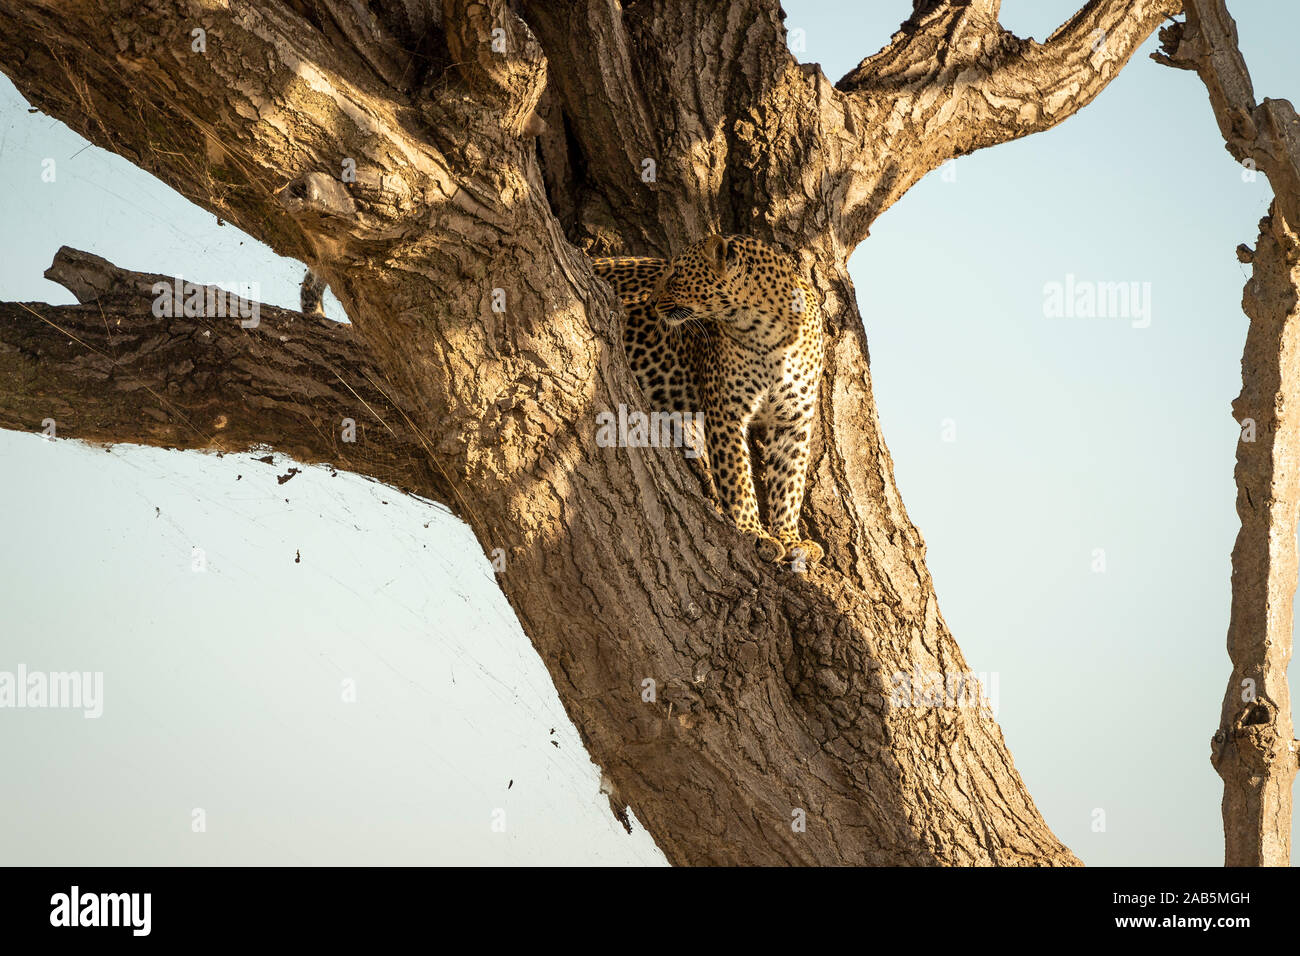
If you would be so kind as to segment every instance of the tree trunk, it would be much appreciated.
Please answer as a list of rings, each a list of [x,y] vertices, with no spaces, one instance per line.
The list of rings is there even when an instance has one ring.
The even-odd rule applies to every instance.
[[[1242,392],[1233,404],[1233,414],[1242,427],[1235,472],[1240,529],[1232,554],[1232,605],[1227,644],[1233,668],[1222,704],[1220,724],[1211,744],[1211,762],[1225,783],[1222,805],[1226,866],[1291,866],[1292,787],[1298,765],[1287,673],[1293,645],[1293,599],[1297,584],[1297,511],[1300,495],[1300,236],[1300,120],[1288,100],[1266,100],[1257,106],[1248,72],[1238,46],[1235,25],[1222,0],[1187,0],[1187,21],[1162,30],[1163,63],[1197,71],[1209,91],[1211,104],[1229,151],[1237,160],[1267,174],[1276,196],[1262,223],[1256,248],[1238,247],[1239,258],[1252,264],[1252,276],[1243,293],[1243,308],[1250,321],[1242,359]]]
[[[0,0],[0,67],[36,106],[279,251],[302,259],[331,284],[354,325],[336,335],[301,317],[274,370],[281,314],[259,329],[224,329],[217,349],[184,317],[155,327],[143,300],[131,335],[168,334],[165,359],[153,366],[142,340],[102,336],[80,366],[62,338],[37,330],[86,312],[34,308],[0,312],[0,424],[26,428],[73,413],[60,436],[202,447],[186,416],[227,447],[253,440],[369,473],[439,498],[470,524],[486,552],[505,552],[500,582],[621,809],[630,805],[672,863],[1077,864],[1039,817],[990,715],[952,685],[969,671],[938,610],[921,540],[899,500],[871,394],[866,342],[846,262],[874,219],[927,172],[954,156],[1053,126],[1092,100],[1179,0],[1094,0],[1041,45],[1000,30],[997,0],[921,0],[887,47],[833,86],[817,67],[791,58],[777,0],[406,1],[364,18],[345,0],[256,1],[224,8],[184,1]],[[801,575],[767,565],[703,497],[698,480],[678,455],[596,447],[596,414],[639,401],[620,342],[621,311],[582,253],[664,255],[711,231],[753,234],[794,252],[818,293],[827,323],[826,369],[804,523],[827,550],[825,565]],[[332,445],[341,417],[375,422],[353,450]],[[944,687],[900,696],[901,676],[932,674]],[[133,401],[163,417],[156,430],[131,422]],[[130,324],[124,275],[108,296]],[[276,396],[311,396],[286,413]]]

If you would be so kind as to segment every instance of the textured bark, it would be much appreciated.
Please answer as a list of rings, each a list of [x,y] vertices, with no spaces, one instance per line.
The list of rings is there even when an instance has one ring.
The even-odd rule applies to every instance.
[[[427,497],[445,499],[448,485],[436,473],[405,413],[391,403],[389,392],[349,326],[259,304],[257,327],[243,328],[239,320],[153,316],[153,284],[173,278],[121,270],[99,257],[63,247],[44,276],[67,287],[82,305],[61,307],[37,303],[0,303],[0,377],[6,395],[0,401],[0,428],[44,431],[43,421],[54,419],[54,435],[107,444],[127,443],[222,452],[244,450],[273,439],[274,449],[306,463],[328,463]],[[344,440],[347,419],[355,422],[356,441]]]
[[[872,221],[927,171],[956,154],[1055,125],[1091,100],[1177,2],[1096,0],[1041,46],[998,29],[997,3],[920,1],[890,46],[834,87],[818,69],[790,57],[776,0],[665,0],[406,3],[357,21],[340,2],[246,3],[227,9],[179,0],[124,3],[0,0],[0,65],[33,104],[160,177],[191,199],[324,275],[345,307],[367,358],[412,420],[424,458],[447,480],[443,499],[468,521],[484,548],[508,554],[500,582],[621,809],[629,804],[674,863],[1077,864],[1043,822],[1017,774],[996,723],[979,707],[897,701],[895,675],[969,670],[939,613],[920,538],[901,505],[872,399],[866,342],[845,263]],[[639,401],[620,345],[618,305],[581,252],[665,254],[710,231],[744,232],[788,247],[807,269],[827,321],[827,365],[804,523],[828,547],[825,566],[801,575],[768,566],[709,504],[680,456],[595,446],[596,413]],[[45,364],[35,356],[27,377],[0,387],[6,419],[34,428],[38,408],[12,412]],[[207,30],[207,53],[191,52],[191,29]],[[1088,30],[1095,22],[1110,32],[1101,54]],[[343,160],[355,162],[356,183],[339,182]],[[494,289],[505,293],[506,312],[493,311]],[[276,421],[258,439],[277,446]]]
[[[1250,321],[1242,359],[1242,392],[1233,404],[1233,415],[1243,427],[1235,472],[1240,529],[1232,554],[1232,605],[1227,644],[1233,668],[1222,704],[1220,725],[1211,742],[1211,761],[1224,783],[1225,866],[1291,866],[1292,787],[1298,765],[1287,672],[1293,645],[1293,599],[1297,584],[1297,509],[1300,504],[1300,236],[1300,120],[1288,100],[1266,100],[1257,106],[1232,19],[1222,0],[1187,0],[1187,21],[1162,30],[1162,63],[1198,72],[1209,92],[1211,104],[1228,150],[1240,162],[1249,162],[1267,175],[1276,195],[1253,251],[1241,245],[1237,255],[1253,267],[1243,294],[1243,308]]]

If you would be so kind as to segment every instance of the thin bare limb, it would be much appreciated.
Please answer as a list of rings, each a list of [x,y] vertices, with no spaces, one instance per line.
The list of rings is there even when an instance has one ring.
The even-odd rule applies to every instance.
[[[1279,214],[1263,218],[1242,306],[1251,320],[1242,357],[1242,391],[1233,404],[1233,414],[1242,427],[1235,472],[1240,529],[1232,554],[1232,606],[1227,642],[1232,669],[1222,705],[1220,725],[1211,743],[1211,762],[1225,783],[1222,809],[1225,837],[1225,866],[1290,866],[1292,787],[1298,766],[1287,671],[1293,647],[1293,602],[1297,581],[1297,509],[1300,505],[1300,251],[1300,238]]]
[[[1236,26],[1222,1],[1187,0],[1187,22],[1174,23],[1161,31],[1162,51],[1153,56],[1160,62],[1176,68],[1196,71],[1209,92],[1212,109],[1228,150],[1235,159],[1263,172],[1272,184],[1279,209],[1293,229],[1300,227],[1300,119],[1289,100],[1267,98],[1256,104],[1251,78],[1238,46]]]
[[[1240,530],[1232,553],[1232,607],[1226,644],[1233,667],[1221,706],[1220,725],[1211,743],[1211,762],[1225,783],[1222,805],[1226,866],[1291,866],[1292,787],[1300,758],[1294,735],[1287,671],[1293,648],[1293,600],[1297,585],[1297,521],[1300,504],[1300,249],[1300,122],[1288,100],[1266,100],[1257,106],[1234,22],[1223,0],[1186,0],[1187,20],[1161,30],[1162,52],[1155,57],[1168,66],[1196,71],[1208,90],[1211,107],[1231,156],[1266,173],[1275,193],[1269,215],[1262,220],[1256,249],[1238,246],[1238,258],[1253,265],[1242,306],[1250,321],[1242,359],[1242,390],[1232,407],[1241,428],[1235,473]]]

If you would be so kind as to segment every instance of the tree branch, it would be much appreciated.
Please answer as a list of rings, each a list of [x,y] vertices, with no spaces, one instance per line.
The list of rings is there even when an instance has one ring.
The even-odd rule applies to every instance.
[[[1236,25],[1222,0],[1186,0],[1187,22],[1173,24],[1161,31],[1162,50],[1152,56],[1165,65],[1197,72],[1208,90],[1213,112],[1229,152],[1239,162],[1249,162],[1266,175],[1274,190],[1278,208],[1293,229],[1300,228],[1300,119],[1289,100],[1268,98],[1256,105],[1251,78],[1238,46]]]
[[[814,77],[800,72],[786,46],[779,4],[771,0],[734,0],[728,3],[668,0],[621,4],[612,0],[530,0],[527,17],[550,56],[556,120],[568,137],[569,163],[579,169],[573,240],[594,254],[670,254],[676,247],[714,231],[752,232],[755,219],[773,212],[764,197],[753,195],[754,171],[782,164],[794,150],[812,157],[812,128],[821,118]],[[757,122],[779,110],[781,122]]]
[[[593,254],[670,254],[667,248],[658,248],[657,225],[670,210],[660,208],[657,186],[642,179],[645,159],[655,162],[654,180],[672,179],[670,158],[665,154],[664,133],[642,81],[647,71],[640,67],[624,14],[611,0],[576,0],[562,3],[540,0],[529,4],[528,18],[552,57],[548,95],[545,104],[548,124],[555,133],[540,140],[553,204],[557,187],[569,191],[569,225],[574,240],[593,247]],[[638,234],[619,236],[611,227],[615,218],[611,204],[632,214],[627,218],[647,224]],[[613,194],[608,199],[589,187],[592,182],[608,183]]]
[[[848,99],[851,123],[858,136],[858,156],[845,170],[843,244],[850,249],[868,234],[870,223],[926,173],[954,157],[1051,128],[1081,110],[1105,88],[1163,19],[1180,9],[1182,0],[1092,0],[1042,43],[1017,38],[997,25],[997,3],[918,0],[916,11],[884,50],[865,60],[836,85]]]
[[[954,139],[954,156],[1051,128],[1089,104],[1114,78],[1159,24],[1181,8],[1182,0],[1092,0],[1043,43],[1027,42],[1016,52],[1005,50],[994,58],[994,66],[987,76],[974,81],[966,94],[972,117],[959,126],[959,136]]]
[[[385,84],[400,92],[412,92],[438,60],[438,34],[436,27],[441,18],[441,0],[402,0],[386,3],[375,9],[363,0],[296,0],[312,17],[314,23],[329,36],[332,27],[342,35],[342,41],[334,46],[351,46]]]
[[[1292,786],[1298,766],[1287,671],[1293,644],[1293,602],[1297,580],[1297,509],[1300,504],[1300,243],[1300,238],[1277,213],[1262,220],[1250,278],[1242,305],[1250,320],[1242,358],[1242,391],[1233,403],[1233,415],[1242,427],[1235,471],[1240,528],[1232,554],[1232,605],[1227,640],[1232,669],[1222,704],[1220,724],[1211,744],[1211,763],[1224,781],[1222,809],[1225,838],[1225,866],[1290,866]]]
[[[1250,321],[1242,358],[1242,391],[1233,403],[1233,415],[1241,426],[1235,473],[1240,528],[1232,554],[1232,606],[1226,645],[1233,665],[1221,707],[1220,723],[1211,743],[1211,761],[1224,783],[1222,806],[1226,866],[1289,866],[1293,784],[1300,758],[1294,736],[1287,671],[1293,649],[1293,603],[1297,582],[1297,520],[1300,498],[1300,253],[1300,124],[1288,100],[1267,100],[1256,106],[1250,75],[1238,45],[1237,30],[1223,0],[1186,0],[1187,20],[1161,30],[1163,52],[1154,58],[1168,66],[1196,71],[1205,85],[1227,149],[1239,162],[1254,162],[1267,175],[1275,194],[1269,215],[1262,220],[1255,250],[1239,247],[1238,258],[1253,265],[1241,304]]]
[[[437,500],[447,500],[446,482],[431,475],[426,451],[347,325],[243,300],[243,312],[223,318],[154,315],[155,282],[172,289],[175,278],[122,270],[100,257],[63,247],[45,276],[65,286],[79,299],[76,307],[0,302],[0,428],[42,433],[52,418],[55,436],[105,444],[131,443],[170,448],[237,451],[265,445],[307,463],[328,463]],[[197,286],[202,302],[217,301],[216,287]]]
[[[835,85],[842,92],[867,97],[914,87],[918,80],[928,81],[937,68],[960,61],[967,62],[983,53],[988,38],[1004,34],[998,23],[1000,0],[914,0],[914,12],[902,25],[886,47],[864,60]]]
[[[465,81],[488,102],[499,106],[503,127],[512,135],[521,136],[538,103],[546,84],[546,57],[528,25],[511,10],[505,0],[444,0],[446,35],[450,53]]]
[[[51,0],[0,0],[0,66],[31,104],[65,121],[89,141],[122,155],[167,182],[192,201],[259,238],[281,255],[303,259],[334,282],[339,271],[413,230],[427,227],[434,213],[481,216],[491,207],[459,187],[446,159],[424,134],[430,116],[449,110],[474,115],[446,85],[415,103],[382,84],[353,47],[334,43],[290,7],[270,4],[196,8],[183,0],[171,0],[151,10],[148,29],[124,31],[120,22],[141,16],[132,3],[58,2]],[[314,203],[312,181],[332,180],[351,202]],[[29,38],[57,38],[57,45]]]

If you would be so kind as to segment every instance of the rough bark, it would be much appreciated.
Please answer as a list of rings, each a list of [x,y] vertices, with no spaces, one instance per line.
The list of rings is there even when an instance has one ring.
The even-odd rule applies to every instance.
[[[238,319],[153,315],[153,284],[174,278],[121,270],[100,257],[63,247],[44,276],[67,287],[82,304],[62,307],[38,303],[0,303],[0,378],[6,394],[0,402],[0,428],[48,431],[41,423],[53,419],[53,435],[103,444],[126,443],[221,452],[249,449],[274,438],[274,450],[308,463],[328,463],[430,498],[447,498],[447,484],[435,473],[405,412],[397,407],[349,325],[258,304],[256,327],[245,328]],[[346,426],[355,423],[355,442]]]
[[[1220,725],[1211,742],[1211,761],[1225,784],[1222,804],[1226,866],[1291,866],[1292,789],[1298,762],[1287,673],[1293,645],[1293,600],[1297,584],[1297,509],[1300,505],[1300,235],[1300,120],[1288,100],[1267,100],[1257,105],[1233,21],[1222,0],[1187,0],[1187,21],[1161,30],[1164,64],[1197,72],[1209,91],[1212,108],[1230,154],[1266,174],[1276,196],[1261,224],[1256,248],[1238,247],[1239,258],[1252,264],[1252,275],[1244,290],[1243,308],[1250,321],[1242,359],[1242,392],[1233,404],[1233,415],[1242,426],[1235,472],[1240,529],[1232,554],[1232,606],[1227,642],[1232,671],[1222,704]]]
[[[790,57],[776,0],[586,0],[508,5],[502,0],[408,3],[358,27],[333,2],[249,3],[227,9],[181,1],[0,0],[0,65],[33,104],[160,177],[191,199],[325,276],[345,307],[367,358],[413,423],[424,456],[447,481],[445,499],[471,526],[485,549],[507,551],[501,583],[594,759],[674,863],[1077,864],[1046,827],[1017,774],[996,723],[978,707],[896,700],[896,675],[969,671],[938,610],[921,539],[899,500],[871,395],[865,336],[845,263],[873,220],[921,176],[953,155],[1054,125],[1090,101],[1177,2],[1096,0],[1042,46],[1010,37],[997,26],[997,3],[921,1],[890,45],[835,88],[818,69]],[[704,499],[690,469],[675,455],[594,445],[596,413],[638,400],[619,341],[617,304],[580,251],[664,254],[709,231],[749,233],[792,249],[809,273],[828,324],[826,375],[804,523],[828,548],[825,566],[801,575],[766,566]],[[23,391],[45,366],[38,354],[0,389],[5,421],[36,427]],[[417,21],[425,25],[408,63],[395,54]],[[1111,29],[1101,56],[1087,30],[1094,21]],[[192,53],[191,29],[207,30],[207,53]],[[355,162],[356,183],[339,183],[343,160]],[[493,311],[493,289],[504,290],[506,312]],[[278,445],[275,421],[258,440]]]

